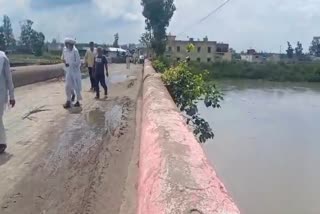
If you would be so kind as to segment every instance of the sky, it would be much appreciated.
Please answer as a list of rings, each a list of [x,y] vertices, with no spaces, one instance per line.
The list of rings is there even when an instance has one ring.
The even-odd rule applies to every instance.
[[[320,36],[320,0],[232,0],[216,13],[200,23],[196,23],[226,0],[174,0],[177,8],[167,32],[176,35],[178,39],[186,39],[190,37],[197,39],[201,39],[206,36],[215,41],[229,43],[231,47],[239,51],[254,47],[257,51],[276,52],[284,52],[289,40],[294,47],[299,40],[303,45],[305,51],[307,51],[313,36]],[[99,43],[112,43],[114,34],[119,32],[121,44],[132,43],[138,43],[139,38],[144,29],[144,18],[141,14],[142,10],[139,0],[0,0],[0,16],[6,14],[11,18],[15,35],[19,35],[19,21],[26,19],[33,19],[35,29],[44,33],[49,42],[54,38],[61,40],[67,36],[75,37],[78,42],[88,42],[92,40]]]

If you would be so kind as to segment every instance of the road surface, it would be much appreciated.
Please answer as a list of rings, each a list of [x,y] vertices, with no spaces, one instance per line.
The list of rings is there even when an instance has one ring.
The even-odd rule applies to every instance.
[[[100,214],[104,213],[117,214],[129,214],[135,212],[135,194],[137,181],[139,142],[139,112],[142,66],[134,64],[129,71],[122,65],[111,64],[110,68],[111,82],[110,94],[107,100],[94,100],[94,94],[86,90],[90,88],[88,78],[83,79],[83,104],[82,109],[63,110],[62,105],[65,101],[63,80],[54,80],[21,87],[16,89],[17,106],[7,111],[4,118],[8,137],[8,149],[6,154],[0,156],[0,214]]]

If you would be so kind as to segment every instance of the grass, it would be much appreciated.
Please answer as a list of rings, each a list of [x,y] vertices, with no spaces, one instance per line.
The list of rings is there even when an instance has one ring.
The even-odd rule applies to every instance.
[[[45,65],[61,63],[60,56],[56,55],[48,54],[46,53],[42,56],[38,57],[31,54],[9,54],[8,56],[10,60],[10,63],[12,67],[30,65]]]
[[[299,82],[320,82],[320,63],[299,63],[295,64],[277,63],[263,63],[263,64],[243,62],[227,62],[205,63],[198,63],[192,62],[190,65],[193,72],[197,73],[202,72],[205,70],[209,71],[210,80],[227,78],[230,79],[260,79],[272,81],[278,81],[282,82],[286,81]]]

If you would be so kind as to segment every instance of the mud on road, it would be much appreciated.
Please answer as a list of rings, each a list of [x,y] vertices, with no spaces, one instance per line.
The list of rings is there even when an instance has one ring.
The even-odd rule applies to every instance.
[[[126,70],[124,65],[111,65],[110,72],[112,76],[111,81],[110,95],[108,99],[97,101],[93,100],[94,94],[88,92],[84,93],[84,102],[81,111],[64,111],[61,106],[64,100],[64,94],[63,81],[52,81],[24,87],[17,89],[17,97],[18,105],[17,109],[9,111],[5,119],[8,130],[9,150],[4,156],[0,156],[0,196],[1,202],[0,213],[7,214],[112,214],[124,213],[129,214],[135,212],[135,197],[136,193],[139,141],[139,103],[142,66],[132,66],[131,70]],[[84,79],[84,89],[89,89],[89,81]],[[42,107],[43,111],[33,111],[34,114],[27,115],[38,107]]]

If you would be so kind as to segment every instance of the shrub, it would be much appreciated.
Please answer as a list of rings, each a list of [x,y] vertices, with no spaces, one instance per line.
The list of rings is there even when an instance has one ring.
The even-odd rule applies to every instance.
[[[203,101],[206,107],[220,108],[219,102],[223,99],[222,94],[216,87],[213,83],[206,82],[205,79],[209,72],[204,71],[197,74],[192,72],[189,65],[186,61],[181,61],[177,65],[165,70],[162,76],[162,79],[166,86],[174,101],[180,109],[181,111],[185,112],[185,116],[187,117],[187,123],[193,126],[194,130],[194,134],[198,137],[200,143],[204,143],[209,139],[213,138],[214,136],[213,132],[208,122],[201,118],[198,110],[197,105],[199,101]]]

